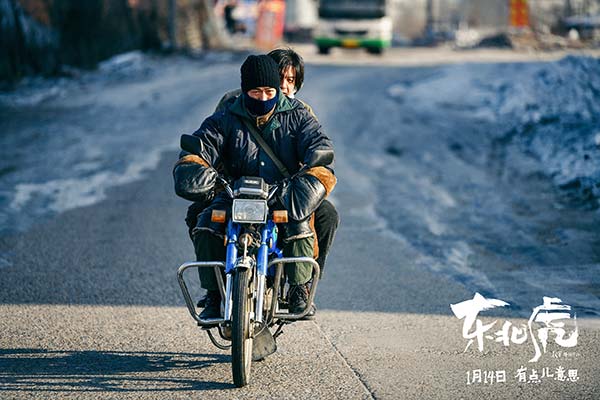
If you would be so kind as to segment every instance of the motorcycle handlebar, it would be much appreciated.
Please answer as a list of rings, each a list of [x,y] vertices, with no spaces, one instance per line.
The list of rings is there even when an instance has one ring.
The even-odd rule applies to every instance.
[[[219,175],[217,177],[217,181],[224,186],[224,188],[227,193],[232,199],[234,198],[234,194],[230,184],[229,183],[223,176]],[[283,181],[272,185],[269,185],[269,190],[267,198],[267,200],[269,200],[274,196],[280,185]]]
[[[219,175],[217,177],[217,181],[221,184],[222,184],[227,193],[232,199],[234,198],[234,194],[229,183],[223,176]]]
[[[284,179],[272,185],[269,185],[269,190],[267,198],[267,201],[271,200],[271,199],[275,194],[279,188],[281,186],[298,176],[304,173],[309,169],[309,165],[305,165],[296,172],[296,173],[288,178],[284,178]],[[218,174],[217,179],[219,183],[223,185],[230,198],[234,199],[234,194],[230,184],[224,176]]]

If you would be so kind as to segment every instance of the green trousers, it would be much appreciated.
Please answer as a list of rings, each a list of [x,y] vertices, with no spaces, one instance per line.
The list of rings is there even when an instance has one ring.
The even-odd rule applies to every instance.
[[[226,257],[226,250],[223,239],[218,237],[207,231],[200,231],[194,237],[194,244],[197,261],[224,261]],[[314,237],[306,238],[295,240],[285,244],[282,250],[284,257],[313,257],[314,253]],[[312,277],[312,264],[308,263],[289,263],[284,265],[284,269],[290,285],[303,284],[307,283]],[[213,268],[199,268],[199,275],[201,283],[201,287],[207,290],[218,290],[218,283]]]

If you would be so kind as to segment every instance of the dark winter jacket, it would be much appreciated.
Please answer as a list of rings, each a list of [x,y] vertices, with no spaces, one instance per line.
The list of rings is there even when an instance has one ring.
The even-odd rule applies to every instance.
[[[255,142],[242,118],[255,126],[257,121],[247,113],[243,103],[243,97],[239,97],[226,109],[215,113],[204,121],[201,126],[193,135],[200,139],[202,147],[198,154],[182,153],[174,171],[176,193],[183,198],[193,201],[210,201],[214,193],[214,185],[217,174],[216,170],[224,171],[233,181],[243,176],[262,176],[267,183],[273,184],[280,181],[284,178],[279,170],[269,157]],[[315,150],[324,149],[333,149],[331,140],[321,131],[321,127],[298,100],[288,98],[279,92],[279,100],[273,115],[260,133],[292,175],[307,163]],[[287,210],[291,219],[297,221],[306,220],[335,185],[336,179],[330,166],[310,168],[306,173],[295,178],[282,188],[278,196],[280,202]]]

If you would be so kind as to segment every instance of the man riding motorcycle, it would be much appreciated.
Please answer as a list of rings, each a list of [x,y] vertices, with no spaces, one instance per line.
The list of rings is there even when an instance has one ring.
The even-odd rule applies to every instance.
[[[189,200],[209,204],[198,216],[196,225],[191,232],[198,261],[225,260],[225,250],[223,242],[225,226],[211,221],[212,210],[228,211],[230,199],[215,190],[215,182],[219,171],[234,180],[244,176],[261,176],[269,185],[284,180],[283,172],[252,136],[251,130],[257,130],[292,176],[311,158],[315,150],[333,150],[331,141],[322,131],[318,123],[298,100],[288,98],[279,91],[280,82],[277,65],[273,59],[266,55],[248,57],[241,68],[241,84],[242,94],[222,111],[217,112],[205,120],[194,134],[201,143],[199,154],[182,153],[174,169],[175,188],[178,195]],[[290,221],[281,227],[284,257],[314,256],[314,234],[310,224],[311,216],[335,185],[336,179],[330,166],[311,168],[282,185],[272,209],[287,209]],[[288,294],[289,313],[300,313],[307,307],[308,283],[312,276],[312,265],[305,263],[286,264],[286,273],[290,287]],[[206,306],[199,318],[216,318],[220,316],[220,295],[213,269],[200,269],[201,286],[207,290]]]
[[[279,71],[281,92],[290,98],[295,98],[296,93],[302,88],[304,77],[304,63],[302,57],[291,48],[282,48],[273,50],[267,54],[278,64]],[[322,277],[325,266],[325,262],[331,246],[339,223],[339,216],[333,204],[325,198],[315,212],[314,226],[318,244],[318,256],[316,260],[319,264]],[[207,205],[203,202],[195,202],[189,206],[186,219],[190,234],[196,225],[197,217]],[[240,88],[228,92],[222,97],[217,106],[215,112],[223,111],[232,104],[242,93]],[[298,99],[315,119],[317,118],[312,108],[302,100]],[[206,297],[197,302],[199,307],[204,307]]]

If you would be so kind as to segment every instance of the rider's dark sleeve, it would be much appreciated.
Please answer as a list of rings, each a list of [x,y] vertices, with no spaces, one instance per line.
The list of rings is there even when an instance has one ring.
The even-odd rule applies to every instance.
[[[225,141],[223,122],[225,118],[223,112],[218,112],[204,120],[199,129],[194,132],[193,135],[198,137],[202,143],[202,154],[199,154],[202,158],[208,162],[211,167],[215,168],[221,161],[221,153],[222,155]]]
[[[186,200],[203,202],[211,200],[214,195],[214,187],[217,175],[217,170],[213,167],[220,162],[220,155],[224,141],[221,128],[219,125],[219,119],[213,115],[205,120],[201,126],[194,134],[199,137],[202,143],[202,150],[201,154],[192,154],[185,152],[181,152],[180,157],[174,168],[173,173],[176,194]]]

